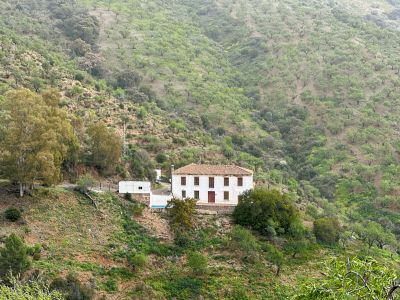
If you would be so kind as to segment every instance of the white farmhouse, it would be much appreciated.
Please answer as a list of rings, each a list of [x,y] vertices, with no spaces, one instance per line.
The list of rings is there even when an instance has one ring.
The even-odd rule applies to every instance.
[[[253,188],[253,171],[238,166],[230,165],[217,165],[191,164],[172,171],[171,185],[172,195],[177,198],[193,198],[198,200],[197,204],[201,204],[238,205],[238,196],[245,191]]]

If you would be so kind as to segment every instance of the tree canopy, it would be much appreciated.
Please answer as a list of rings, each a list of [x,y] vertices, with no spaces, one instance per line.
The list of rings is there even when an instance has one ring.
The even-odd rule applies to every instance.
[[[122,141],[120,137],[111,129],[106,126],[103,122],[99,122],[89,126],[87,133],[89,137],[88,146],[89,144],[90,158],[90,163],[94,166],[98,168],[102,172],[106,174],[114,173],[119,162],[121,157],[122,151]]]
[[[21,197],[33,185],[37,182],[52,184],[59,182],[62,178],[61,169],[63,162],[71,158],[71,153],[79,147],[71,125],[65,112],[59,108],[59,94],[54,91],[47,91],[42,94],[38,94],[25,89],[11,91],[6,94],[5,99],[0,105],[1,116],[0,121],[0,167],[2,175],[11,181],[19,184]]]
[[[234,211],[233,216],[236,223],[244,226],[248,226],[266,235],[272,235],[286,233],[294,222],[298,219],[298,212],[295,206],[289,199],[287,195],[275,190],[270,190],[263,188],[254,188],[256,189],[247,191],[239,196],[239,201]]]

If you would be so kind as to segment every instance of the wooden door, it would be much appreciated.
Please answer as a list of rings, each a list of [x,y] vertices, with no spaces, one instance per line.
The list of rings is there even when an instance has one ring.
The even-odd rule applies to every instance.
[[[215,192],[213,191],[209,191],[208,194],[208,203],[215,203]]]

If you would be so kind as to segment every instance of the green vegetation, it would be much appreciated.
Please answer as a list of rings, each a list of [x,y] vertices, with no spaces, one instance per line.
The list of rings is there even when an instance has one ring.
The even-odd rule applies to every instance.
[[[329,244],[334,244],[338,242],[339,241],[340,233],[340,226],[337,219],[335,218],[321,218],[314,221],[314,233],[318,241]]]
[[[112,131],[106,127],[104,123],[98,123],[90,126],[88,129],[89,142],[88,143],[91,155],[90,158],[90,164],[98,168],[105,174],[110,174],[114,173],[119,162],[121,156],[122,144],[119,136]]]
[[[18,221],[21,217],[21,213],[18,209],[14,208],[8,208],[4,213],[6,219],[12,222],[14,222]]]
[[[4,247],[0,248],[0,277],[4,280],[10,275],[21,275],[30,268],[31,264],[30,259],[28,255],[28,249],[23,240],[15,234],[11,234],[10,236],[6,238],[4,243]]]
[[[326,264],[324,272],[328,275],[323,280],[317,283],[308,283],[300,287],[302,291],[298,293],[295,299],[384,299],[396,299],[396,283],[397,275],[395,271],[385,266],[380,265],[377,261],[369,257],[363,259],[355,258],[346,262],[334,260]]]
[[[134,253],[128,257],[129,264],[135,269],[140,269],[146,266],[148,260],[145,254],[141,253]]]
[[[53,291],[49,291],[49,288],[45,285],[36,282],[28,283],[24,283],[18,282],[14,279],[10,281],[12,282],[12,286],[0,285],[0,300],[62,300],[64,299],[60,293]]]
[[[187,255],[188,266],[192,269],[193,273],[197,275],[202,275],[206,273],[207,269],[207,257],[198,252],[190,251]]]
[[[73,132],[72,127],[68,121],[66,113],[58,108],[59,96],[55,91],[49,91],[45,92],[41,95],[25,90],[17,90],[8,92],[5,97],[5,101],[1,103],[2,117],[0,123],[0,129],[2,138],[0,144],[2,150],[1,163],[2,173],[9,179],[18,183],[21,197],[40,177],[43,183],[47,184],[51,184],[59,182],[61,178],[61,166],[64,161],[73,158],[69,156],[71,148],[75,147],[77,142]]]
[[[87,193],[90,189],[91,188],[95,186],[96,182],[96,180],[89,174],[85,174],[81,176],[80,176],[77,182],[77,186],[80,192],[85,193]]]
[[[172,198],[174,199],[169,200],[167,206],[168,211],[170,219],[170,223],[172,228],[177,231],[185,231],[193,229],[194,225],[194,221],[196,212],[195,209],[197,200],[189,198],[182,200],[176,198]]]
[[[74,275],[70,273],[66,278],[57,278],[53,280],[50,286],[50,289],[60,292],[66,300],[89,300],[93,298],[94,291],[90,287],[84,286],[81,283]]]
[[[276,190],[269,191],[269,190],[262,188],[258,188],[248,191],[239,196],[239,202],[235,209],[233,216],[236,223],[244,226],[248,226],[259,231],[263,234],[271,236],[287,232],[294,222],[298,221],[298,213],[295,207],[288,198],[287,195],[283,194]]]
[[[93,284],[95,297],[174,299],[262,299],[363,298],[369,289],[375,298],[386,298],[399,266],[400,207],[398,194],[400,185],[398,119],[400,103],[398,46],[399,42],[399,1],[375,0],[358,1],[340,0],[207,0],[201,1],[123,0],[2,0],[0,5],[0,211],[13,207],[23,213],[23,221],[12,223],[0,217],[0,247],[7,257],[22,256],[23,265],[14,264],[23,273],[29,262],[51,282],[58,277],[63,295],[80,298],[87,281]],[[155,181],[155,167],[168,174],[171,163],[178,167],[192,162],[233,163],[253,169],[258,188],[243,195],[232,217],[195,214],[195,200],[172,200],[166,213],[150,213],[133,199],[122,199],[110,193],[94,194],[97,210],[80,194],[56,185],[64,180],[76,183],[83,192],[93,185],[92,173],[101,183],[131,178]],[[13,291],[1,285],[3,293],[49,295],[47,287],[20,283]],[[11,234],[23,237],[27,245]],[[23,199],[13,197],[18,190]],[[15,210],[10,219],[18,219]],[[321,266],[328,268],[321,274]],[[332,289],[336,294],[325,294]]]

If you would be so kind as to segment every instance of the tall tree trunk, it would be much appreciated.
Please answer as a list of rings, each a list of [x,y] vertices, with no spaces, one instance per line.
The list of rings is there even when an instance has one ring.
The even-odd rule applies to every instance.
[[[23,197],[24,195],[24,187],[22,182],[20,182],[19,185],[19,191],[20,197]]]

